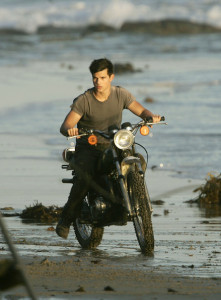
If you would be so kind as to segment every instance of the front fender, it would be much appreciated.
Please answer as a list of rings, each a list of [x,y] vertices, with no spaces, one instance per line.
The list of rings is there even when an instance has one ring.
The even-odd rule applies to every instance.
[[[131,171],[135,171],[135,166],[138,162],[140,165],[140,158],[138,157],[133,156],[129,156],[125,158],[124,158],[121,163],[121,169],[122,175],[126,177],[129,172]]]
[[[147,165],[147,164],[142,155],[140,154],[137,155],[139,156],[129,156],[123,159],[121,163],[121,169],[122,175],[126,177],[129,172],[131,171],[135,171],[135,166],[138,165],[142,168],[137,168],[143,170],[143,173],[145,173]]]

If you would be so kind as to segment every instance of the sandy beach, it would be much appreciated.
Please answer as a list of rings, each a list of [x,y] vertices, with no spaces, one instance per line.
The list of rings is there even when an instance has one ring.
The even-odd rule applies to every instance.
[[[28,258],[24,259],[26,271],[33,288],[38,299],[135,299],[196,299],[219,300],[221,295],[220,278],[197,278],[178,276],[172,273],[165,274],[157,270],[150,269],[142,270],[136,268],[136,262],[133,267],[127,263],[122,262],[119,264],[118,260],[112,261],[105,259],[98,259],[92,256],[88,257],[82,253],[81,258],[76,258],[66,259],[62,258],[50,259],[51,258],[44,259]],[[27,293],[24,287],[11,290],[3,295],[1,299],[27,299]]]

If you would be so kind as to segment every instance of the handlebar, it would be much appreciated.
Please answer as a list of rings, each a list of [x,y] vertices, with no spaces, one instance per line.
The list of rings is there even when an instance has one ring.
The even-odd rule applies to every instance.
[[[103,137],[107,139],[110,139],[110,136],[106,133],[102,131],[98,130],[90,129],[80,129],[78,135],[72,136],[67,137],[68,141],[70,139],[84,136],[96,133]],[[142,126],[145,125],[149,126],[158,124],[162,124],[167,125],[167,123],[162,121],[165,121],[165,117],[163,115],[160,120],[161,121],[157,123],[153,123],[153,121],[152,117],[149,117],[144,120],[142,120],[133,126],[133,130],[137,129]]]

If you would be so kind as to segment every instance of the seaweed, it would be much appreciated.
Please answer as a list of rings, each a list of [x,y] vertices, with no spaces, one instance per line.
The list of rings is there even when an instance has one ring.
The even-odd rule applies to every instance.
[[[221,204],[221,174],[220,174],[217,176],[215,176],[211,173],[209,173],[207,177],[206,182],[205,184],[195,189],[193,192],[200,192],[199,196],[195,199],[199,202],[208,203],[212,203]]]
[[[26,209],[24,209],[20,215],[21,218],[25,220],[29,220],[47,223],[50,223],[57,222],[60,216],[62,209],[62,208],[55,206],[49,206],[47,207],[43,205],[40,203],[36,202],[33,206],[26,207]]]
[[[221,216],[221,174],[217,175],[219,176],[214,176],[213,174],[209,173],[206,179],[206,183],[203,185],[194,190],[194,192],[199,192],[199,193],[198,197],[187,202],[191,204],[193,203],[197,203],[198,207],[204,212],[205,216],[209,218]]]

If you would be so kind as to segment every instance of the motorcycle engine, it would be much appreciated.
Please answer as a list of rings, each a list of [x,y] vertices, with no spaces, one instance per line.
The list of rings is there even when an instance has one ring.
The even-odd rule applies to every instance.
[[[106,201],[105,201],[103,197],[99,196],[93,200],[93,204],[90,206],[91,214],[93,218],[93,219],[100,220],[102,219],[107,211],[110,207],[112,205]]]

